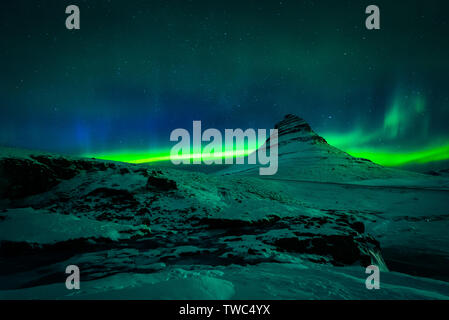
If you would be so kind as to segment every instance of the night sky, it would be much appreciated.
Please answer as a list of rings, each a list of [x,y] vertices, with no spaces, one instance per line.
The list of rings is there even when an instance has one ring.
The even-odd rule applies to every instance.
[[[115,159],[125,153],[130,157],[168,153],[173,143],[169,141],[170,132],[179,127],[191,130],[193,120],[201,120],[204,128],[270,128],[287,113],[294,113],[306,119],[314,129],[332,144],[355,155],[365,156],[388,165],[397,165],[411,160],[422,161],[449,159],[449,46],[449,1],[348,1],[298,1],[228,0],[188,1],[78,0],[30,1],[16,0],[0,2],[0,145]],[[379,5],[381,14],[381,30],[368,31],[365,27],[365,8],[370,4]],[[81,30],[67,30],[65,8],[71,4],[79,5],[81,13]]]

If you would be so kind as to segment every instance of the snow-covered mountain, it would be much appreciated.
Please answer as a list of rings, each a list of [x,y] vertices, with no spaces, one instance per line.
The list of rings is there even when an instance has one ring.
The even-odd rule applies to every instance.
[[[423,178],[422,175],[404,171],[383,167],[366,159],[356,158],[339,149],[328,144],[325,139],[315,133],[307,122],[301,118],[295,115],[289,114],[282,120],[275,125],[275,129],[278,129],[278,172],[272,176],[267,176],[264,178],[290,179],[305,180],[327,182],[355,182],[364,180],[381,179]],[[220,172],[223,174],[228,174],[247,175],[254,176],[259,174],[259,165],[254,165],[247,164],[243,165],[235,165]],[[260,149],[270,148],[270,138]]]

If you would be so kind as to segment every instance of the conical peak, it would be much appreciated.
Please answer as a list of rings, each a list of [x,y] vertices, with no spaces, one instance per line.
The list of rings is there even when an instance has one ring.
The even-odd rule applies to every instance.
[[[313,131],[308,123],[303,119],[297,116],[292,114],[289,114],[284,117],[284,119],[279,122],[275,125],[275,129],[278,129],[279,136],[280,136],[292,133],[300,132],[304,133],[308,132],[309,133],[313,133]]]

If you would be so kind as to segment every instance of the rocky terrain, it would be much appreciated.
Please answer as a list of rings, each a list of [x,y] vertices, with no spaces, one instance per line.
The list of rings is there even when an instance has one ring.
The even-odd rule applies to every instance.
[[[358,299],[432,298],[447,299],[449,295],[449,278],[440,262],[446,258],[447,237],[444,231],[433,227],[437,221],[442,226],[447,224],[447,181],[426,176],[387,169],[361,159],[356,159],[329,145],[302,120],[294,116],[288,116],[277,125],[280,133],[279,146],[280,155],[279,176],[264,178],[250,174],[258,167],[236,166],[211,174],[166,167],[120,163],[3,148],[0,157],[0,298],[161,299]],[[382,290],[369,291],[365,287],[365,267],[371,264],[378,265],[382,271]],[[65,288],[65,267],[73,264],[79,266],[81,273],[81,290],[70,291]],[[439,255],[430,253],[438,262],[433,269],[413,257],[427,251],[429,245],[439,250]],[[403,230],[414,234],[419,243],[411,245]],[[428,246],[421,243],[428,238]]]

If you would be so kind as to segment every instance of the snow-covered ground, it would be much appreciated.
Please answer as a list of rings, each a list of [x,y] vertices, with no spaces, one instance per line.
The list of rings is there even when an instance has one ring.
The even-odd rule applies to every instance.
[[[256,169],[243,166],[228,167],[226,171],[208,174],[165,167],[126,164],[10,149],[0,149],[0,299],[255,299],[449,299],[449,246],[448,179],[384,168],[362,159],[356,159],[328,145],[303,122],[288,116],[281,125],[279,175],[260,177]],[[65,267],[74,264],[80,267],[81,273],[81,291],[70,291],[65,288]],[[376,263],[381,269],[381,290],[366,290],[365,266]]]
[[[0,299],[28,299],[32,298],[51,299],[181,299],[198,299],[202,300],[217,299],[284,299],[288,300],[339,299],[445,299],[449,299],[449,286],[446,282],[410,276],[393,272],[381,273],[381,290],[366,290],[364,268],[354,266],[346,267],[332,267],[298,260],[291,263],[265,263],[245,266],[237,265],[209,267],[201,266],[184,266],[170,267],[165,270],[148,274],[134,273],[122,273],[97,280],[81,282],[81,290],[69,291],[60,283],[38,286],[24,289],[0,291]]]

